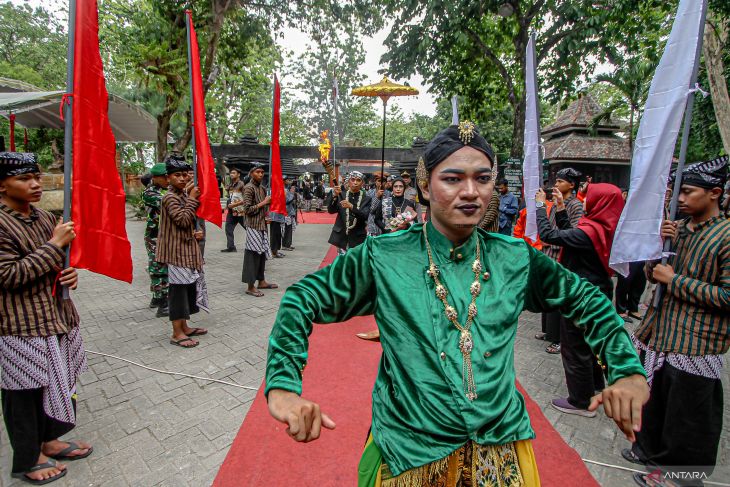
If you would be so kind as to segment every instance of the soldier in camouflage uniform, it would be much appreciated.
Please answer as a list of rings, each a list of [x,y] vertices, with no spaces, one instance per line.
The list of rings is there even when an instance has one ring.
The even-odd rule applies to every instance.
[[[169,185],[165,163],[157,163],[151,170],[152,180],[142,194],[142,199],[147,211],[147,222],[144,239],[148,257],[148,271],[151,281],[152,300],[150,304],[150,308],[158,307],[157,316],[161,317],[168,316],[168,272],[167,265],[155,261],[162,198],[166,192]]]

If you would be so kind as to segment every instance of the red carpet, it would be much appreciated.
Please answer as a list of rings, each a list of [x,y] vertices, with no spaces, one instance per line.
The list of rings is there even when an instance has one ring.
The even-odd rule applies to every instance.
[[[330,214],[326,212],[300,212],[298,215],[298,223],[303,224],[321,224],[334,225],[337,214]]]
[[[262,386],[246,417],[213,484],[216,487],[252,486],[347,487],[356,485],[357,467],[369,427],[371,415],[371,393],[380,356],[380,347],[376,344],[363,341],[355,337],[355,333],[374,329],[374,318],[362,317],[344,323],[329,325],[316,325],[310,340],[310,359],[304,375],[303,397],[319,403],[323,411],[338,424],[334,431],[324,430],[319,440],[308,444],[296,444],[285,432],[285,426],[270,418]],[[538,405],[530,399],[518,384],[526,400],[527,408],[537,437],[533,445],[543,486],[569,485],[598,486],[576,452],[566,444],[542,413]],[[332,246],[321,265],[325,265],[334,259],[336,252]]]

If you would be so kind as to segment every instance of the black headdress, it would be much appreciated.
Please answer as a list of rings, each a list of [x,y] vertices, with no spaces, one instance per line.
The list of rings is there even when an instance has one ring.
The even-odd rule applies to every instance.
[[[175,154],[171,154],[166,157],[164,162],[166,166],[168,176],[169,175],[179,172],[188,171],[192,171],[192,167],[186,160],[184,155]]]
[[[696,162],[684,168],[682,175],[682,184],[711,189],[716,187],[723,188],[727,180],[729,156],[726,155],[709,161],[700,162]],[[673,173],[671,179],[675,179],[675,173]]]
[[[0,178],[2,178],[30,173],[37,173],[41,171],[37,163],[36,155],[32,153],[6,152],[0,152]]]
[[[572,168],[568,167],[569,168],[564,168],[557,171],[556,176],[557,179],[561,179],[574,184],[576,189],[577,189],[580,183],[580,178],[582,177],[582,173]]]

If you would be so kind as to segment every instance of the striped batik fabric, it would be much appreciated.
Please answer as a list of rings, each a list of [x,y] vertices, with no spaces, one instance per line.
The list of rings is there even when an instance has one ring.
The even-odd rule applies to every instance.
[[[75,415],[71,398],[79,375],[87,369],[87,362],[79,327],[73,327],[67,334],[45,337],[24,337],[6,336],[0,337],[0,388],[7,390],[25,390],[42,388],[44,411],[52,418],[70,424],[75,424]]]
[[[570,228],[576,228],[579,220],[583,216],[584,212],[583,203],[574,196],[572,196],[564,201],[565,209],[568,213],[570,224]],[[562,247],[548,244],[543,242],[542,252],[553,260],[559,261],[562,249]],[[557,221],[556,217],[557,209],[554,204],[552,210],[548,213],[548,218],[551,224],[555,228],[557,228]]]
[[[199,205],[197,200],[188,198],[184,193],[175,190],[167,193],[162,200],[162,208],[160,218],[160,227],[155,258],[156,262],[199,270],[203,268],[203,261],[198,242],[194,237],[196,218],[196,211]]]
[[[720,215],[695,226],[694,232],[687,227],[688,220],[680,222],[677,238],[674,243],[674,254],[668,260],[676,275],[668,286],[658,309],[651,307],[635,332],[636,337],[655,351],[679,353],[685,355],[719,355],[727,352],[730,344],[730,221]]]
[[[52,237],[57,221],[53,215],[43,210],[32,207],[30,216],[25,216],[0,203],[0,336],[48,336],[65,333],[79,322],[78,315],[71,301],[58,299],[52,295],[57,276],[64,263],[64,251],[48,242]]]
[[[266,190],[259,184],[250,182],[244,187],[243,196],[243,203],[240,208],[245,217],[245,227],[262,231],[266,231],[267,227],[266,222],[266,216],[268,213],[267,205],[257,207],[266,197]]]

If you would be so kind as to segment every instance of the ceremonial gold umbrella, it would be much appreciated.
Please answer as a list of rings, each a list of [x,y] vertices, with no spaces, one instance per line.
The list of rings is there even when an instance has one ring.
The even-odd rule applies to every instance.
[[[418,90],[410,86],[394,83],[384,76],[382,80],[375,84],[353,88],[351,94],[355,96],[379,97],[383,102],[383,122],[382,139],[381,162],[381,169],[380,173],[383,174],[384,170],[385,129],[386,127],[386,108],[388,99],[393,96],[404,96],[419,95]]]

